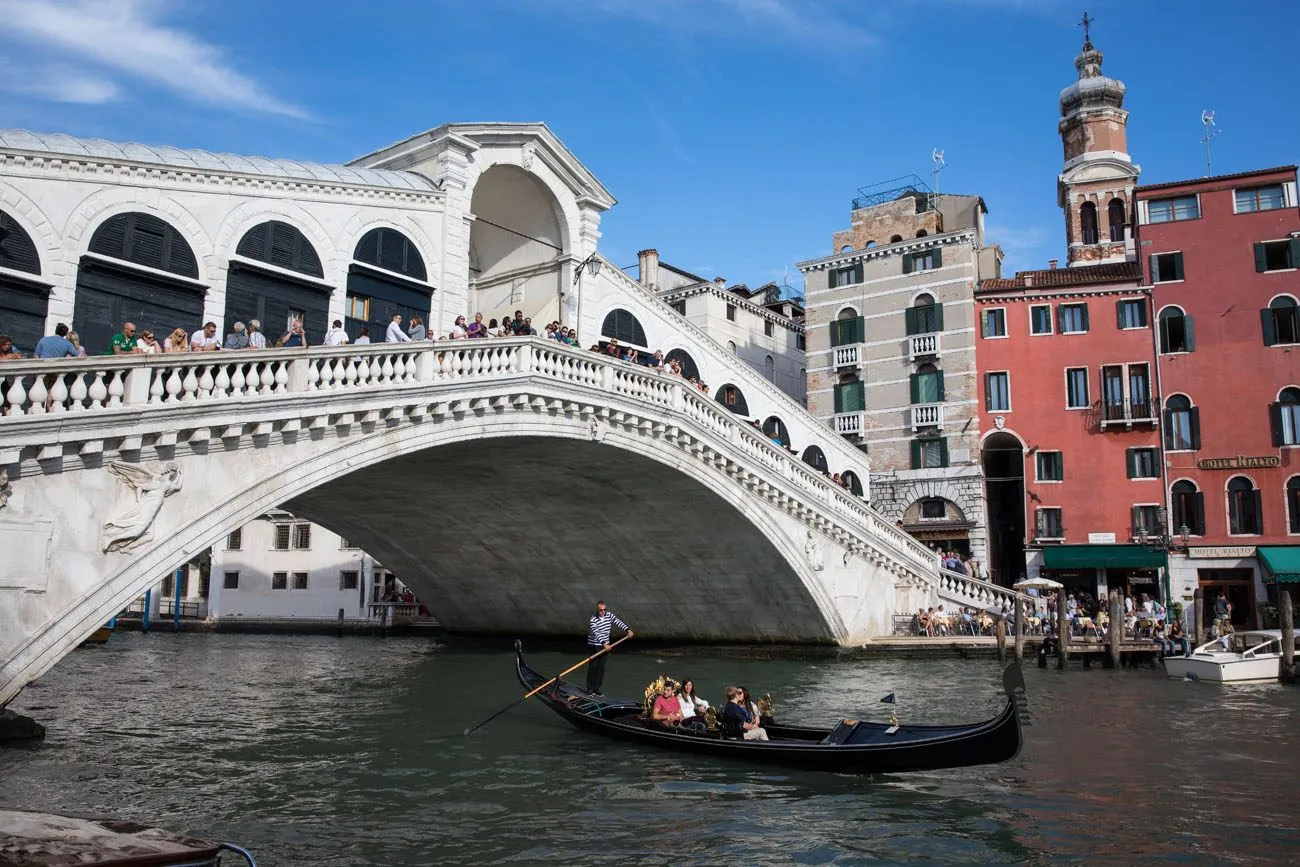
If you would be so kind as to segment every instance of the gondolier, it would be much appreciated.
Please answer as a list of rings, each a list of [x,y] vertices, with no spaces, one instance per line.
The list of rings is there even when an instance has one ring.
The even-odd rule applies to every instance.
[[[587,638],[588,652],[589,656],[609,648],[612,629],[616,627],[626,632],[626,636],[630,637],[634,634],[632,629],[612,612],[608,610],[604,601],[598,601],[595,614],[589,619],[589,633]],[[603,653],[589,662],[587,676],[587,692],[591,695],[601,695],[608,653]]]

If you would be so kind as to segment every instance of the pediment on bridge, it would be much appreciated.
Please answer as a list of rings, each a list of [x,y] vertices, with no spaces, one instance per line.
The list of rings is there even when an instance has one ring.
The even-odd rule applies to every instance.
[[[398,168],[426,172],[428,166],[437,164],[438,157],[449,150],[459,151],[478,161],[511,163],[531,172],[535,162],[542,162],[567,186],[578,201],[602,211],[613,206],[617,201],[598,179],[561,141],[544,122],[488,122],[484,123],[450,123],[422,132],[353,160],[349,165],[370,168]]]

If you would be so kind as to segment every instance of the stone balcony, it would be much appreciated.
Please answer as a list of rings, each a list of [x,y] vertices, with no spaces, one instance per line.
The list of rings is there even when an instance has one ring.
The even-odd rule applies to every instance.
[[[938,357],[941,353],[941,332],[912,335],[908,339],[908,358],[910,362],[914,362]]]
[[[943,428],[944,406],[941,402],[933,404],[920,404],[911,406],[909,411],[911,432],[915,433],[926,428]]]

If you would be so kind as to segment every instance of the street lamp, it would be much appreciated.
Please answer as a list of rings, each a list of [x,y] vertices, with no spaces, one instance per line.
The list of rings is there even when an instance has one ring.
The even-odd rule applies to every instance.
[[[573,282],[577,289],[577,298],[574,327],[581,332],[581,320],[582,290],[581,281],[584,270],[594,278],[599,274],[603,263],[597,252],[593,251],[586,259],[579,263],[574,273]]]

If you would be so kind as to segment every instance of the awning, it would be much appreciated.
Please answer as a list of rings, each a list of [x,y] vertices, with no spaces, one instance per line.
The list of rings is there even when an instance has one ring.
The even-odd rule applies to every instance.
[[[1266,583],[1277,583],[1281,584],[1300,583],[1300,546],[1258,546],[1257,556],[1264,569],[1264,576]]]
[[[1113,544],[1073,545],[1043,546],[1044,566],[1054,569],[1107,568],[1146,568],[1163,567],[1167,565],[1167,555],[1165,551],[1152,549],[1139,545]]]

